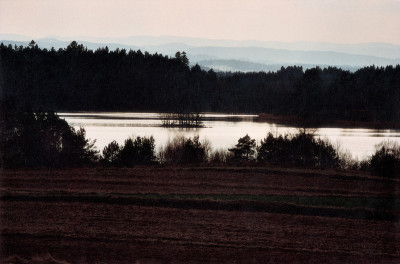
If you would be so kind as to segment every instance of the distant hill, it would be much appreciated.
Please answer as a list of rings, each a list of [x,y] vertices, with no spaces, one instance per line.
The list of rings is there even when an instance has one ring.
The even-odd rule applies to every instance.
[[[276,42],[221,40],[214,40],[198,38],[187,38],[168,36],[155,37],[147,36],[136,36],[124,38],[107,38],[79,37],[68,39],[55,36],[35,40],[40,47],[49,49],[53,47],[57,49],[64,48],[74,39],[91,50],[106,46],[112,50],[117,48],[147,51],[151,53],[159,53],[173,57],[177,51],[185,51],[192,65],[197,63],[204,68],[212,68],[219,71],[276,71],[283,66],[296,65],[306,68],[334,66],[353,71],[368,65],[383,66],[400,64],[400,45],[384,43],[339,44],[314,42],[298,42],[290,43]],[[0,34],[0,41],[7,45],[27,45],[31,39],[26,36]]]
[[[378,57],[362,55],[355,55],[336,52],[322,51],[294,51],[278,49],[274,49],[254,47],[200,47],[196,48],[191,48],[186,51],[189,57],[194,56],[198,58],[202,56],[220,59],[248,60],[252,62],[267,64],[279,64],[283,65],[288,64],[295,64],[328,65],[337,66],[342,65],[357,66],[364,67],[362,66],[374,65],[378,66],[395,65],[400,63],[400,59],[389,59]]]
[[[155,46],[160,46],[173,43],[177,44],[178,43],[193,47],[204,47],[208,46],[221,47],[255,47],[302,51],[330,51],[358,55],[364,55],[380,57],[392,59],[396,59],[400,58],[400,45],[379,42],[371,43],[340,44],[336,43],[318,42],[290,42],[292,43],[274,41],[238,40],[219,40],[200,38],[181,37],[171,36],[160,36],[156,37],[152,36],[132,36],[124,38],[103,38],[80,36],[65,38],[56,36],[52,36],[52,38],[66,41],[75,40],[79,40],[96,43],[118,43],[129,46],[138,46],[142,47]],[[12,35],[12,38],[5,38],[9,35],[0,35],[0,39],[6,39],[21,40],[23,37],[27,41],[32,39],[25,36]]]
[[[392,59],[396,59],[400,58],[400,45],[379,42],[371,43],[340,44],[336,43],[318,42],[290,42],[292,43],[275,41],[237,40],[217,40],[201,38],[180,37],[170,36],[160,36],[156,37],[152,36],[132,36],[124,38],[101,38],[80,36],[65,38],[54,36],[52,38],[66,41],[75,40],[79,40],[96,43],[118,43],[129,46],[138,46],[142,47],[155,46],[160,46],[173,43],[177,44],[178,43],[193,47],[205,47],[209,46],[218,47],[255,47],[279,49],[297,51],[328,51],[344,53],[356,55],[363,55],[387,58]],[[0,35],[1,39],[15,39],[15,34],[13,38],[4,38]]]

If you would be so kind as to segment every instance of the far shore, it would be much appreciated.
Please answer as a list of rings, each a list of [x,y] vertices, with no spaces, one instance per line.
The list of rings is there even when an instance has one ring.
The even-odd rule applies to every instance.
[[[378,129],[400,129],[400,122],[382,122],[378,121],[372,122],[358,121],[344,120],[328,119],[322,120],[311,117],[310,119],[306,120],[298,116],[292,115],[278,115],[267,113],[233,113],[211,112],[204,112],[203,114],[214,114],[235,115],[229,118],[231,121],[237,120],[237,115],[249,115],[253,116],[255,121],[273,123],[290,126],[312,128],[319,128],[323,127],[328,128],[355,128]],[[94,113],[103,114],[110,113],[114,114],[125,113],[136,113],[157,114],[161,114],[153,111],[148,112],[138,111],[140,112],[129,111],[125,112],[121,111],[114,112],[100,111],[62,111],[58,113],[62,116],[71,114],[83,117],[93,117],[93,115],[87,115],[87,113]],[[107,119],[131,119],[131,117],[121,116],[107,116]],[[213,121],[219,120],[220,121],[225,121],[228,117],[211,117]],[[143,116],[145,117],[135,117],[135,119],[151,119],[158,120],[159,118]],[[160,127],[166,127],[170,128],[175,127],[182,127],[178,125],[170,125],[166,126],[160,125]],[[207,121],[211,118],[203,116],[202,121]],[[204,128],[204,126],[190,126],[190,128]],[[154,127],[159,125],[150,125]]]
[[[260,113],[257,120],[260,122],[267,122],[294,126],[299,127],[313,127],[317,128],[324,127],[330,127],[353,128],[358,128],[381,129],[400,129],[400,122],[365,122],[361,121],[339,120],[305,120],[299,117],[292,115],[285,116],[281,115],[277,115],[265,113]]]

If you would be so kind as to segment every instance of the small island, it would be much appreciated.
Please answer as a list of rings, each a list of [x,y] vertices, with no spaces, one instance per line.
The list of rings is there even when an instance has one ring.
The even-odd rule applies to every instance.
[[[160,116],[163,128],[164,127],[172,127],[191,128],[199,128],[204,127],[203,123],[202,121],[204,116],[201,114],[197,112],[189,112],[185,113],[161,113]]]

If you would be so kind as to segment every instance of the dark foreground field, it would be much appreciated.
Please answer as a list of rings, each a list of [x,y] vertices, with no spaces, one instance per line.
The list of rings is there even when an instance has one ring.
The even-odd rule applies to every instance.
[[[134,169],[87,169],[65,170],[3,171],[1,187],[1,263],[266,263],[400,263],[400,180],[384,180],[366,174],[282,169],[276,168],[138,168]]]

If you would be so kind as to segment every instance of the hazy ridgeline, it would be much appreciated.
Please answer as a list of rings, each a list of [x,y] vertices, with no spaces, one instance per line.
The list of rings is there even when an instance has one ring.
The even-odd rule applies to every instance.
[[[295,66],[284,68],[276,72],[240,73],[217,73],[212,70],[204,71],[197,65],[190,67],[186,55],[182,53],[173,58],[159,54],[121,49],[110,51],[107,47],[91,51],[74,41],[64,49],[41,49],[33,42],[27,47],[0,46],[1,68],[1,85],[4,89],[4,106],[15,111],[30,109],[34,111],[76,111],[80,110],[93,111],[149,111],[182,113],[211,111],[216,112],[268,113],[286,115],[292,115],[312,121],[336,119],[340,120],[395,123],[400,120],[400,66],[381,68],[371,66],[363,68],[353,73],[338,68],[330,67],[325,69],[315,68],[304,71],[301,67]]]

